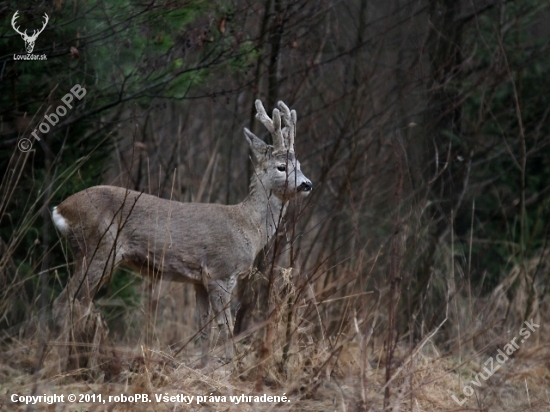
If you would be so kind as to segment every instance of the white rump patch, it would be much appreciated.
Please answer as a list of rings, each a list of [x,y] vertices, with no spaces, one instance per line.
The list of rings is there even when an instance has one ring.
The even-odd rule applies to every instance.
[[[57,211],[57,207],[54,207],[52,213],[52,218],[55,225],[58,229],[59,231],[65,235],[69,234],[70,229],[68,224],[64,217]]]

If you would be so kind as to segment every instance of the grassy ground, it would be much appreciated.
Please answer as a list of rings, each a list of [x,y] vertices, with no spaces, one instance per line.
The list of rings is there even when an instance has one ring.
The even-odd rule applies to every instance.
[[[181,296],[181,290],[171,290],[162,298],[154,328],[139,328],[143,332],[149,330],[149,340],[141,333],[111,334],[118,344],[104,351],[113,355],[104,359],[109,366],[93,378],[74,372],[61,372],[58,345],[64,344],[51,342],[44,353],[38,331],[31,337],[12,338],[1,355],[0,370],[1,411],[181,411],[185,410],[238,411],[278,410],[299,411],[328,411],[383,410],[402,411],[550,411],[550,339],[547,311],[542,305],[534,322],[539,325],[522,344],[519,340],[519,331],[526,325],[510,323],[503,333],[493,333],[496,327],[478,327],[474,330],[463,329],[462,337],[445,339],[444,327],[436,328],[412,346],[407,336],[401,337],[393,356],[390,382],[386,384],[386,354],[384,349],[383,318],[378,321],[382,327],[379,334],[362,333],[367,323],[360,319],[336,336],[313,336],[309,327],[297,328],[286,362],[282,362],[284,341],[284,316],[275,319],[275,337],[270,355],[259,368],[254,334],[246,341],[238,343],[239,358],[224,366],[214,358],[205,370],[195,366],[197,350],[190,344],[175,357],[175,339],[192,335],[192,320],[185,316],[170,317],[182,303],[173,299],[175,295]],[[64,402],[30,405],[10,402],[12,395],[64,395]],[[476,318],[488,321],[491,313],[503,315],[495,302],[479,301],[474,307]],[[126,321],[131,329],[147,323],[145,312],[138,310],[127,313]],[[519,348],[499,365],[495,357],[515,336]],[[116,402],[116,396],[130,396],[144,393],[151,402]],[[237,398],[243,396],[260,396],[283,396],[286,402],[266,402],[269,399]],[[84,402],[69,403],[66,398],[72,393]],[[181,396],[157,402],[156,396]],[[95,402],[86,402],[86,398],[84,394],[95,395]],[[484,367],[495,372],[490,377]]]

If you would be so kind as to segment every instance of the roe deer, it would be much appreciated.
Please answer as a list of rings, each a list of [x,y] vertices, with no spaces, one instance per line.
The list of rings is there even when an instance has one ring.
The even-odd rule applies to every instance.
[[[232,322],[229,305],[232,291],[238,278],[251,270],[256,256],[274,234],[291,198],[310,193],[313,184],[302,173],[294,152],[294,142],[296,131],[296,112],[291,110],[282,102],[278,102],[279,109],[273,109],[272,120],[267,114],[260,100],[256,100],[257,117],[273,136],[273,146],[267,144],[246,128],[244,133],[253,154],[254,174],[251,180],[249,194],[241,203],[234,205],[183,203],[113,186],[96,186],[74,194],[53,209],[53,221],[62,234],[66,236],[75,260],[74,274],[61,294],[54,303],[54,315],[58,322],[70,315],[70,306],[77,302],[83,307],[91,308],[94,296],[102,285],[109,279],[117,265],[124,264],[145,275],[175,281],[193,283],[196,293],[196,304],[202,349],[201,365],[206,365],[209,347],[211,319],[216,322],[227,359],[233,357],[233,347],[230,343]],[[281,129],[281,115],[284,125]]]

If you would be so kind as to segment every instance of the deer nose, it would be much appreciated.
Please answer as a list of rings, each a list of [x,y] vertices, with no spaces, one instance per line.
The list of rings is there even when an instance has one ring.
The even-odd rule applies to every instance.
[[[302,182],[299,188],[299,192],[300,191],[308,192],[312,190],[312,183],[308,180],[309,181]]]

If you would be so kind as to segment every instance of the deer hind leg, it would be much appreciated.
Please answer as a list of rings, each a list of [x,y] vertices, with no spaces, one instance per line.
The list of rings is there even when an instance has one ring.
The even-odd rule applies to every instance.
[[[208,293],[213,314],[212,314],[217,330],[215,342],[217,341],[224,345],[225,349],[225,356],[227,361],[231,360],[234,356],[234,351],[233,344],[230,340],[232,336],[232,325],[233,325],[230,308],[231,294],[231,289],[227,282],[217,281],[212,281],[208,286]]]
[[[94,296],[102,285],[109,279],[115,266],[120,262],[121,257],[116,254],[109,254],[109,245],[101,244],[96,248],[95,253],[85,254],[78,248],[72,247],[75,260],[74,272],[65,288],[54,303],[54,315],[56,324],[60,329],[60,339],[63,343],[60,358],[61,362],[68,361],[63,369],[73,370],[86,367],[91,368],[94,375],[98,373],[99,349],[107,337],[108,329],[99,311],[93,303]],[[110,259],[105,260],[105,256],[111,256]]]
[[[80,228],[76,231],[67,236],[75,263],[74,271],[65,288],[54,303],[54,309],[61,304],[67,304],[69,300],[73,300],[77,299],[83,302],[92,301],[101,286],[108,281],[115,267],[122,261],[123,255],[123,251],[121,245],[115,242],[116,230],[107,229],[105,233],[93,233],[88,241],[85,231]]]

